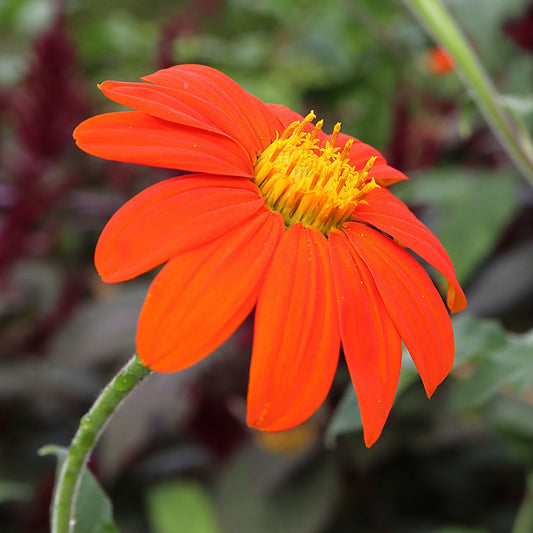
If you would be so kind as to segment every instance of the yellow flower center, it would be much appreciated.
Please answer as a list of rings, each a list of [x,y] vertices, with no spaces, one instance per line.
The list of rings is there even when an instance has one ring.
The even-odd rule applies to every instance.
[[[355,140],[350,139],[342,149],[334,146],[340,131],[340,123],[336,124],[333,134],[323,147],[318,146],[319,141],[316,137],[324,122],[320,120],[311,132],[305,133],[304,128],[316,118],[312,111],[302,120],[293,123],[259,155],[254,168],[255,174],[254,181],[259,188],[268,206],[281,213],[287,226],[300,222],[317,228],[326,236],[332,227],[339,227],[350,218],[355,208],[371,190],[378,187],[373,178],[369,180],[367,176],[375,161],[376,157],[371,157],[359,172],[349,163],[348,155]]]

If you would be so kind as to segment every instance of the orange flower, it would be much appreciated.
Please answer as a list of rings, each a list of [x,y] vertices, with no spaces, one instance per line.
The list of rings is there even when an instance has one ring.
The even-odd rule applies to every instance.
[[[427,51],[427,64],[431,73],[435,75],[444,75],[453,72],[455,66],[455,62],[453,58],[446,49],[440,46],[436,46]]]
[[[99,87],[107,97],[136,111],[101,114],[80,124],[73,136],[84,151],[104,158],[192,172],[151,186],[126,203],[110,220],[97,243],[95,263],[105,282],[125,281],[166,262],[149,289],[138,323],[137,348],[142,362],[158,372],[175,372],[196,363],[223,343],[256,306],[254,340],[247,404],[247,424],[268,432],[292,428],[310,417],[327,396],[336,370],[341,340],[360,405],[367,446],[377,441],[392,405],[400,372],[402,340],[407,345],[429,397],[451,369],[454,353],[453,333],[446,307],[426,272],[404,247],[408,247],[448,278],[447,306],[455,312],[467,304],[449,257],[437,239],[386,187],[407,177],[389,166],[376,149],[342,133],[337,123],[331,136],[322,132],[322,121],[313,126],[314,113],[303,117],[283,106],[264,104],[219,71],[200,65],[181,65],[146,76],[143,83],[105,82]]]

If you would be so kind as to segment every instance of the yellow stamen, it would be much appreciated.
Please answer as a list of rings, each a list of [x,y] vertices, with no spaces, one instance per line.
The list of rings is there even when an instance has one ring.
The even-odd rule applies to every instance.
[[[343,148],[335,147],[340,131],[340,123],[336,124],[329,140],[321,147],[317,137],[324,123],[320,120],[308,134],[303,130],[316,118],[314,112],[310,112],[302,121],[294,122],[259,155],[254,168],[255,172],[254,181],[261,191],[268,206],[281,213],[287,226],[300,222],[317,228],[327,236],[332,227],[339,227],[350,218],[357,204],[364,201],[364,197],[378,186],[373,179],[367,178],[377,157],[370,157],[362,170],[357,170],[352,166],[348,157],[354,143],[353,139],[348,140]]]
[[[336,123],[335,127],[334,125],[334,130],[332,136],[331,134],[331,138],[330,142],[333,147],[337,141],[338,135],[340,132],[341,127],[341,123]]]

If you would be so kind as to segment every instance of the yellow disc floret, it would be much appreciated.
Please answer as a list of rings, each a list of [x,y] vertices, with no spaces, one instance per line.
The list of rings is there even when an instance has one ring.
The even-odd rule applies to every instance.
[[[370,158],[362,169],[356,170],[349,162],[348,155],[355,139],[350,139],[342,149],[335,146],[340,130],[340,123],[336,124],[331,138],[321,148],[316,137],[324,122],[320,120],[311,132],[303,132],[304,128],[316,118],[312,111],[301,121],[294,122],[260,154],[255,165],[255,175],[254,180],[266,200],[266,204],[281,214],[287,226],[300,222],[317,228],[326,236],[332,227],[337,227],[349,219],[355,208],[371,190],[378,186],[373,179],[368,180],[368,174],[372,167],[376,158]]]

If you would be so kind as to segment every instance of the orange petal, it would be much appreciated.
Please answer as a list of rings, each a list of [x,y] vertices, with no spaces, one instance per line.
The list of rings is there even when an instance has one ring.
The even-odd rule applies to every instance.
[[[116,102],[149,115],[179,124],[194,127],[224,135],[234,140],[243,147],[250,159],[256,156],[258,149],[252,141],[249,133],[240,121],[236,121],[214,102],[205,98],[201,94],[195,94],[189,90],[182,90],[145,83],[134,83],[107,81],[98,86],[107,97]]]
[[[141,79],[160,86],[187,91],[205,100],[210,101],[234,122],[242,125],[243,129],[252,141],[254,146],[259,150],[263,149],[275,139],[276,132],[279,128],[279,123],[275,117],[261,101],[248,93],[233,80],[216,69],[201,65],[180,65],[162,70]]]
[[[254,342],[250,373],[247,420],[249,425],[267,431],[278,431],[287,429],[301,423],[314,413],[328,394],[335,372],[338,360],[340,343],[332,277],[326,238],[314,227],[303,227],[299,222],[288,229],[277,249],[260,294],[256,310]]]
[[[454,354],[454,341],[450,318],[442,301],[431,280],[421,265],[404,249],[382,233],[359,223],[351,222],[343,226],[343,230],[359,255],[363,259],[371,273],[387,310],[412,357],[424,384],[426,392],[429,397],[449,372],[453,364]]]
[[[374,164],[374,165],[368,175],[370,178],[374,178],[376,182],[383,187],[388,187],[391,185],[400,181],[404,181],[410,179],[400,171],[388,165],[384,164]]]
[[[225,136],[214,133],[152,117],[143,113],[135,112],[119,112],[95,116],[81,123],[74,132],[74,137],[79,147],[90,154],[107,159],[180,170],[247,177],[251,177],[253,170],[250,158],[237,143]]]
[[[95,255],[95,264],[102,278],[107,282],[125,281],[148,271],[178,254],[209,242],[255,215],[265,204],[254,184],[247,179],[197,174],[169,179],[151,186],[137,195],[116,212],[104,229],[97,244]]]
[[[183,254],[169,261],[152,283],[140,315],[137,333],[137,347],[139,356],[144,364],[159,372],[175,372],[190,366],[209,354],[223,343],[237,328],[255,305],[265,272],[283,232],[284,226],[281,216],[266,209],[248,222],[226,233],[211,243]]]
[[[353,218],[372,225],[378,229],[387,233],[405,246],[410,248],[423,259],[437,269],[448,281],[447,305],[453,313],[465,308],[467,304],[465,296],[457,280],[451,259],[444,248],[432,232],[414,216],[407,206],[388,191],[383,189],[374,189],[365,199],[367,204],[360,203],[353,214]]]
[[[361,414],[366,445],[371,446],[379,437],[388,416],[394,400],[401,368],[401,344],[400,337],[393,324],[369,270],[352,246],[344,233],[333,229],[329,235],[330,251],[336,291],[342,343],[348,366],[357,395]]]

